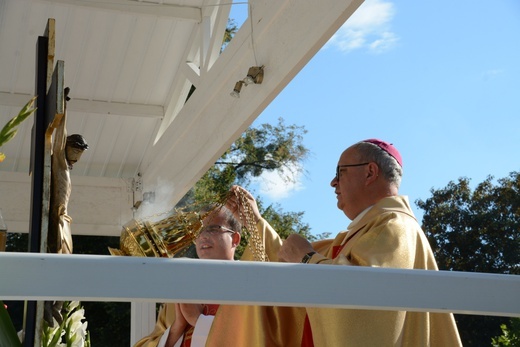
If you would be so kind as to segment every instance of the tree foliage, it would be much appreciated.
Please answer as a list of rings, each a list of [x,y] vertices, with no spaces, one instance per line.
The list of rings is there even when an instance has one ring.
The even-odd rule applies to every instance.
[[[500,326],[502,331],[502,335],[492,338],[492,347],[520,347],[520,318],[511,318],[509,324],[503,324]]]
[[[416,204],[425,211],[423,219],[423,228],[431,245],[440,269],[445,270],[494,273],[520,275],[520,172],[511,172],[509,176],[498,180],[494,185],[491,175],[472,190],[469,178],[461,178],[456,182],[449,182],[445,188],[431,190],[432,196],[424,201],[417,199]],[[500,334],[500,325],[506,322],[508,318],[467,315],[455,315],[464,346],[481,346],[485,340],[488,344],[492,337]]]
[[[309,151],[302,143],[303,137],[306,132],[304,126],[286,125],[281,117],[277,125],[263,124],[257,127],[249,127],[215,163],[197,183],[190,196],[194,201],[213,201],[226,194],[233,184],[248,186],[252,178],[257,177],[267,171],[277,171],[285,180],[290,181],[294,173],[302,171],[302,163],[307,158]]]

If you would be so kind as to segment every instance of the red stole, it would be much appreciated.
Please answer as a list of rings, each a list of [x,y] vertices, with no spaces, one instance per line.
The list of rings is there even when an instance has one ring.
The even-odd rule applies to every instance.
[[[190,347],[191,345],[192,336],[194,331],[194,327],[190,325],[189,325],[184,332],[183,339],[181,346],[182,347]],[[219,306],[218,304],[205,304],[203,310],[203,314],[207,316],[209,315],[214,316],[215,316]]]

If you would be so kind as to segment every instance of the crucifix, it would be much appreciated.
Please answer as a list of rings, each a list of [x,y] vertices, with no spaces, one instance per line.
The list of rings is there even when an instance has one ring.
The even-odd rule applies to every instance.
[[[55,36],[55,19],[49,19],[43,36],[38,37],[37,46],[36,79],[37,110],[35,114],[31,143],[31,193],[32,197],[31,212],[31,222],[29,232],[29,252],[72,254],[72,238],[70,228],[70,218],[66,212],[71,190],[70,169],[88,146],[81,135],[76,134],[67,137],[66,126],[66,107],[68,88],[64,88],[64,62],[58,60],[54,68]],[[50,326],[54,325],[53,318],[61,324],[60,301],[54,302],[26,302],[24,328],[25,334],[24,347],[40,347],[42,326],[44,317]]]

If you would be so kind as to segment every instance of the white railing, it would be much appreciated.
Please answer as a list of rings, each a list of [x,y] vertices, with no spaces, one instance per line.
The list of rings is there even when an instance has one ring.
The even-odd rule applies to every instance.
[[[4,300],[56,300],[166,302],[211,302],[223,304],[245,304],[324,307],[444,312],[485,315],[520,317],[520,276],[476,273],[393,269],[302,264],[217,261],[213,260],[175,259],[22,253],[0,253],[0,298]]]

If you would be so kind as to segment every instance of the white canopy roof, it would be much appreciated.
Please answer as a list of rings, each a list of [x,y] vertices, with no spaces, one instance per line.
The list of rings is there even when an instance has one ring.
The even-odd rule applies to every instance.
[[[222,53],[221,46],[231,7],[230,0],[108,0],[1,0],[0,8],[0,125],[5,124],[34,95],[36,40],[43,34],[49,17],[56,20],[56,59],[65,61],[65,86],[70,87],[67,122],[67,132],[83,134],[90,147],[72,170],[73,188],[69,209],[74,221],[73,233],[119,235],[121,225],[134,215],[130,207],[148,191],[157,191],[162,184],[170,187],[167,204],[172,207],[279,93],[361,4],[363,0],[249,0],[248,18]],[[32,118],[22,124],[16,137],[0,149],[8,157],[0,165],[0,205],[11,231],[27,232],[30,202],[29,170]],[[236,82],[244,79],[250,66],[266,67],[263,83],[243,87],[239,99],[229,96]],[[185,103],[192,84],[197,89]]]

